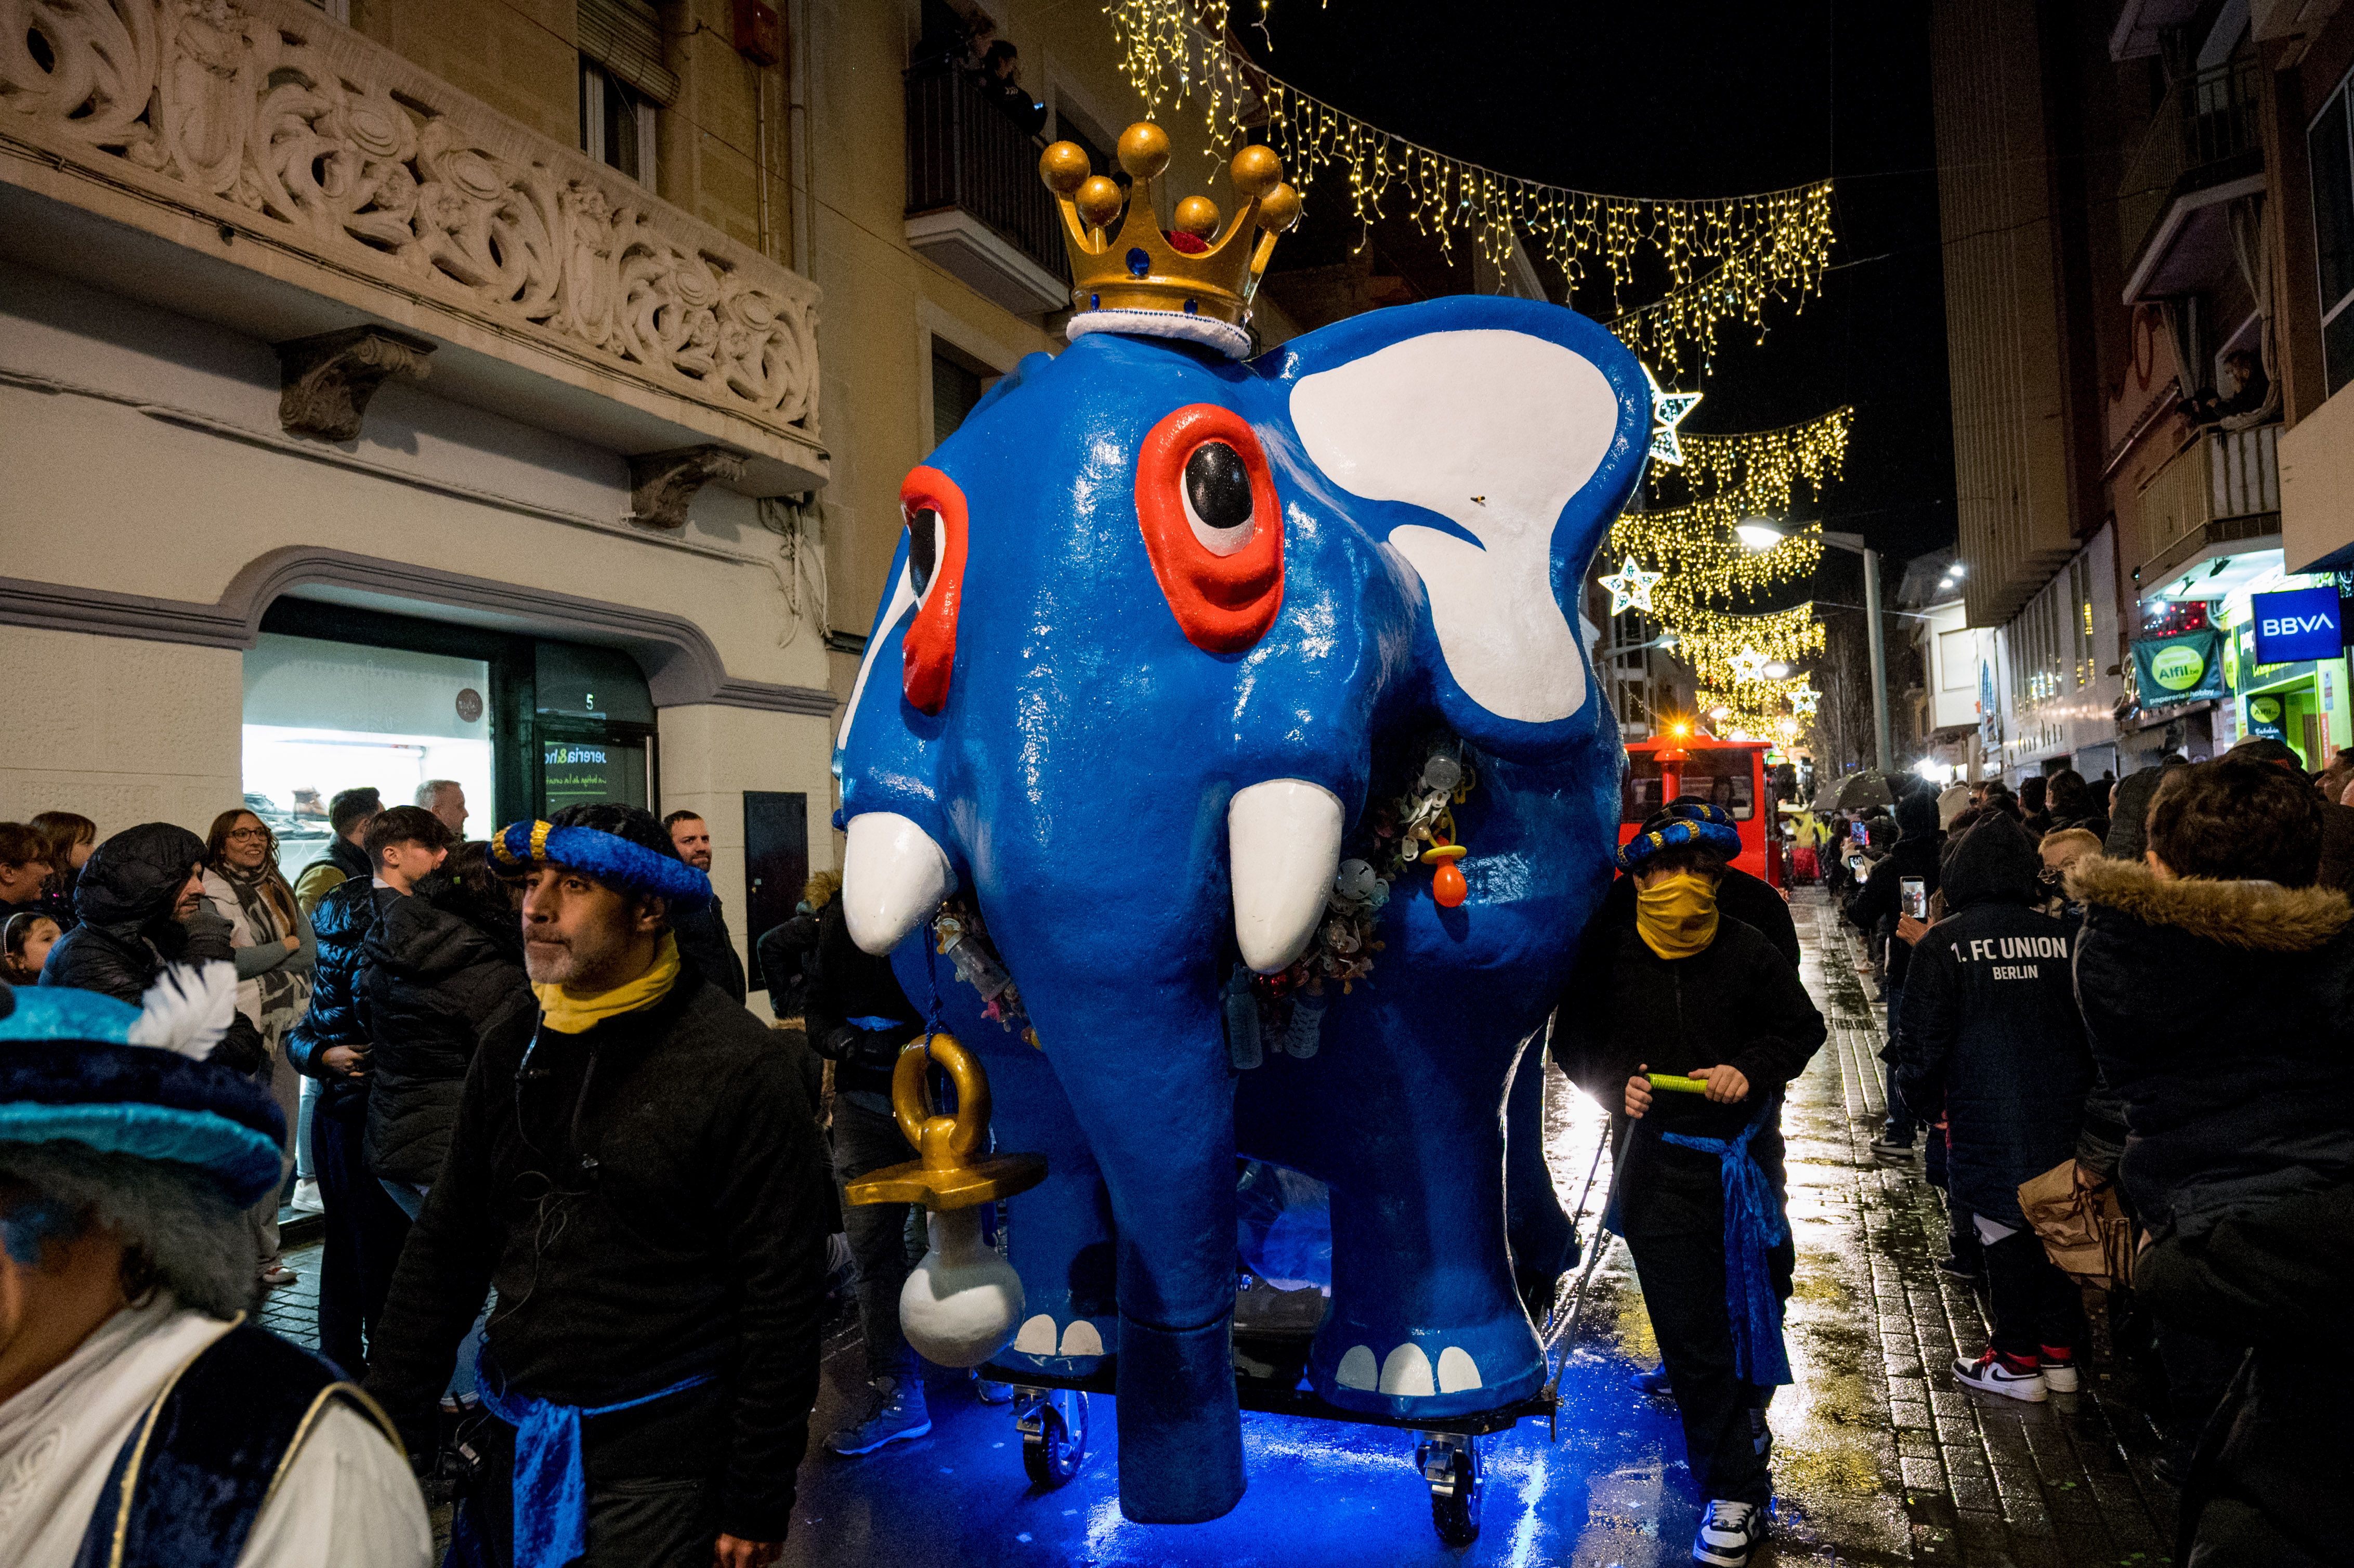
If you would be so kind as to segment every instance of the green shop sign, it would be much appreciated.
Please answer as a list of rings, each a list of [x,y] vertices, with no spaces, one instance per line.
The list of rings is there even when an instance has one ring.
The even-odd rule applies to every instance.
[[[2222,636],[2211,629],[2168,637],[2138,640],[2131,644],[2142,706],[2154,707],[2229,695],[2223,670]]]

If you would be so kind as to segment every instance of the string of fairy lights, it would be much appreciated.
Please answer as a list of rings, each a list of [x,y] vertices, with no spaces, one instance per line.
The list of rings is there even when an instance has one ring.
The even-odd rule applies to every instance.
[[[1763,547],[1737,533],[1740,524],[1783,518],[1802,494],[1818,499],[1842,471],[1854,410],[1843,408],[1801,424],[1737,435],[1702,435],[1678,429],[1695,400],[1693,394],[1655,393],[1656,420],[1646,510],[1623,513],[1607,535],[1606,558],[1620,562],[1619,570],[1599,579],[1613,597],[1612,614],[1638,609],[1650,615],[1674,641],[1674,652],[1699,678],[1698,705],[1716,734],[1791,737],[1813,715],[1818,696],[1800,666],[1824,648],[1824,631],[1809,603],[1762,613],[1751,607],[1777,588],[1812,577],[1823,547],[1819,527],[1777,525]]]
[[[1489,261],[1504,264],[1521,237],[1567,277],[1572,297],[1591,278],[1606,279],[1613,330],[1644,360],[1672,377],[1711,360],[1722,328],[1734,322],[1762,336],[1769,306],[1802,303],[1819,291],[1833,238],[1830,182],[1720,198],[1651,198],[1597,194],[1511,175],[1437,152],[1373,125],[1267,71],[1228,41],[1229,0],[1105,0],[1124,74],[1152,113],[1190,101],[1203,113],[1212,148],[1230,147],[1256,131],[1280,154],[1289,181],[1307,197],[1320,170],[1339,170],[1352,215],[1365,232],[1387,216],[1401,216],[1451,254],[1453,237],[1465,231]],[[1660,298],[1622,312],[1622,294],[1637,286],[1647,258],[1667,283]]]
[[[1401,216],[1450,253],[1458,231],[1500,267],[1523,239],[1566,276],[1572,300],[1587,281],[1606,282],[1611,331],[1670,383],[1710,365],[1723,328],[1736,323],[1762,338],[1770,306],[1803,304],[1820,291],[1833,239],[1830,182],[1725,198],[1669,199],[1605,195],[1522,178],[1447,155],[1381,129],[1264,69],[1230,41],[1231,0],[1104,0],[1127,79],[1154,116],[1163,105],[1198,107],[1213,154],[1257,134],[1278,152],[1292,185],[1306,197],[1322,171],[1337,171],[1362,233],[1389,216]],[[1677,428],[1702,395],[1660,391],[1655,379],[1649,510],[1626,513],[1611,529],[1606,552],[1621,569],[1598,580],[1612,595],[1612,614],[1640,609],[1659,621],[1701,683],[1699,705],[1719,735],[1794,736],[1819,697],[1799,667],[1825,643],[1811,604],[1760,612],[1754,605],[1778,587],[1812,577],[1824,548],[1818,527],[1777,527],[1778,537],[1756,548],[1735,531],[1746,520],[1785,518],[1802,491],[1817,498],[1840,476],[1853,418],[1850,408],[1778,429],[1727,435],[1682,434]],[[1649,302],[1621,309],[1625,293],[1664,277],[1666,288]],[[1257,24],[1264,32],[1271,0],[1258,0]]]

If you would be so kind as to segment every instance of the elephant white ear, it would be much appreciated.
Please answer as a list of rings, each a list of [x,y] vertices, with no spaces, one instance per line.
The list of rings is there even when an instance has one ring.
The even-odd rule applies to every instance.
[[[1586,669],[1578,637],[1555,594],[1556,533],[1565,509],[1609,460],[1627,419],[1619,391],[1596,362],[1563,343],[1528,332],[1482,328],[1422,333],[1299,378],[1290,393],[1289,416],[1307,455],[1334,484],[1369,500],[1408,503],[1455,524],[1461,534],[1412,522],[1393,525],[1386,537],[1420,574],[1429,597],[1433,626],[1448,673],[1471,701],[1501,719],[1545,725],[1575,715],[1586,699]],[[1599,504],[1582,542],[1588,550],[1606,516]]]

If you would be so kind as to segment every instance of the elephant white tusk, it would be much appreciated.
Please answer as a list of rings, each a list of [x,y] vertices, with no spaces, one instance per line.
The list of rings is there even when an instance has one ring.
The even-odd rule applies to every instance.
[[[1235,931],[1243,960],[1254,972],[1275,973],[1299,959],[1313,936],[1329,898],[1339,862],[1343,817],[1341,803],[1331,791],[1305,779],[1279,779],[1251,785],[1234,795],[1229,810],[1231,877]]]
[[[916,821],[892,812],[864,812],[849,819],[842,895],[847,931],[863,951],[878,956],[886,954],[936,911],[941,901],[955,892],[959,883],[943,850]]]

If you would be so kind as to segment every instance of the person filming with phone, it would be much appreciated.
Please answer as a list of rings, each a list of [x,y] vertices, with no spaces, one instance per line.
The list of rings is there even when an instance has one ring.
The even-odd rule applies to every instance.
[[[1907,793],[1895,802],[1894,814],[1900,835],[1895,845],[1848,902],[1847,917],[1862,931],[1885,937],[1884,982],[1889,1035],[1879,1055],[1887,1065],[1886,1119],[1872,1147],[1876,1156],[1888,1162],[1908,1159],[1919,1134],[1919,1121],[1895,1091],[1894,1044],[1914,941],[1900,927],[1903,921],[1925,922],[1930,895],[1938,891],[1940,850],[1945,836],[1939,828],[1936,799],[1925,787]]]

